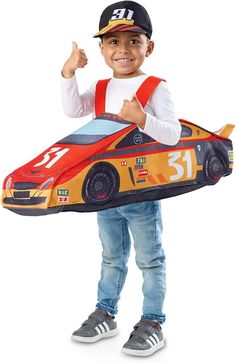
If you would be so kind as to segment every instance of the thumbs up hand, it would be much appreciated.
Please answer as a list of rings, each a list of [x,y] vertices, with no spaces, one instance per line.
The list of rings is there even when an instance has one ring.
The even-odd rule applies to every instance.
[[[140,127],[144,129],[146,121],[146,114],[143,109],[143,108],[136,96],[135,94],[130,101],[128,100],[124,100],[123,105],[118,115],[122,118],[128,121],[135,123]]]
[[[88,60],[85,53],[83,49],[79,49],[76,42],[73,41],[72,44],[72,52],[70,56],[65,63],[63,67],[62,72],[63,77],[68,78],[70,78],[74,76],[75,72],[76,69],[80,68],[84,68],[87,64]]]

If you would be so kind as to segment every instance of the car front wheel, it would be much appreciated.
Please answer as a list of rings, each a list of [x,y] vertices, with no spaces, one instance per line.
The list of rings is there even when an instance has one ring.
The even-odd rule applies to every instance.
[[[84,199],[86,203],[99,203],[114,199],[119,189],[119,175],[116,169],[108,163],[102,162],[93,166],[88,173],[85,179],[83,186],[82,194]]]

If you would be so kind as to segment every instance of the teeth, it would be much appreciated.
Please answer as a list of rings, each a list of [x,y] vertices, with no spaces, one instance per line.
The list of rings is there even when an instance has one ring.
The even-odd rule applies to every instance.
[[[121,63],[126,63],[131,62],[131,59],[127,59],[125,58],[123,59],[117,59],[116,61],[120,62]]]

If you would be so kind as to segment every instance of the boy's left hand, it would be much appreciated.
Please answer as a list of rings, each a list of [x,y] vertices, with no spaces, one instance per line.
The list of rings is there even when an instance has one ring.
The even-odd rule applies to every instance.
[[[136,96],[135,94],[130,101],[128,100],[124,100],[124,102],[119,114],[118,115],[122,118],[128,121],[135,123],[140,127],[144,129],[146,121],[146,114],[144,111],[142,106]]]

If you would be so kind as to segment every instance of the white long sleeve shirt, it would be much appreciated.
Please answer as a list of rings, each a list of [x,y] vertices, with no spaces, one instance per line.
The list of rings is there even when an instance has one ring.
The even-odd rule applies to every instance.
[[[144,109],[147,115],[146,121],[144,129],[139,128],[140,130],[159,142],[168,145],[174,145],[179,141],[181,130],[181,126],[175,113],[174,108],[166,82],[162,81],[154,91],[152,95],[149,99]],[[82,94],[79,93],[76,77],[74,77],[67,79],[62,77],[61,85],[62,97],[62,101],[65,114],[70,117],[81,117],[92,113],[94,117],[95,95],[96,82],[94,82],[88,90]],[[116,78],[112,78],[108,84],[105,103],[106,112],[114,113],[116,114],[120,112],[124,99],[131,99],[141,85],[148,76],[146,75],[142,75],[137,77],[121,79]]]

